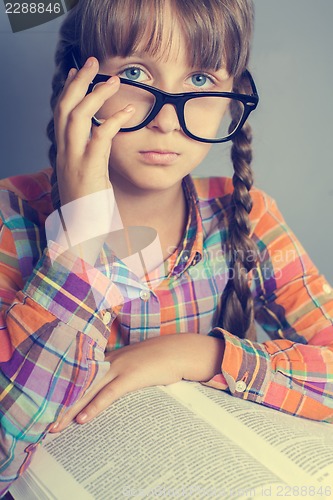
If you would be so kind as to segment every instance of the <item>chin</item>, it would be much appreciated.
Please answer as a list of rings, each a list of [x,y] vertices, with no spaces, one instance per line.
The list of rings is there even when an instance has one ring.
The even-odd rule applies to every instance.
[[[110,169],[110,177],[111,183],[120,187],[125,188],[126,185],[130,187],[145,191],[163,191],[181,183],[182,180],[189,172],[181,172],[179,168],[174,166],[173,167],[162,165],[161,166],[155,165],[154,166],[144,167],[138,167],[134,176],[133,174],[133,170],[129,172]]]

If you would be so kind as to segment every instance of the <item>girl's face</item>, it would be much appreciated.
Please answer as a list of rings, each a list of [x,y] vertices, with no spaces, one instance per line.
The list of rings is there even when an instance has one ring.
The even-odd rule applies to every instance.
[[[132,132],[119,132],[113,140],[109,163],[110,181],[124,190],[126,183],[128,187],[142,190],[164,190],[180,184],[183,178],[197,167],[207,154],[212,145],[194,140],[187,136],[181,129],[174,105],[166,104],[152,121],[142,129]],[[171,45],[167,27],[158,55],[154,56],[139,50],[130,56],[125,58],[117,56],[106,60],[101,63],[99,73],[119,76],[131,80],[151,85],[169,93],[217,91],[231,91],[233,82],[225,69],[208,71],[198,67],[190,67],[188,61],[185,45],[180,31],[169,15],[170,30],[172,30]],[[197,119],[199,123],[205,121],[202,113],[198,112]],[[219,119],[216,124],[218,128]]]

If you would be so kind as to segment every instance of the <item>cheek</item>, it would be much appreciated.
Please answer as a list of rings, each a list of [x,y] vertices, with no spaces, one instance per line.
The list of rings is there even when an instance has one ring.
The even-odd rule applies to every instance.
[[[212,146],[212,144],[206,143],[201,143],[197,141],[192,140],[190,144],[189,143],[188,153],[188,157],[191,162],[192,166],[192,168],[194,168],[202,162],[207,155],[210,150]]]
[[[185,119],[188,130],[195,136],[210,139],[218,139],[227,136],[229,127],[231,123],[229,108],[230,102],[228,98],[211,96],[205,96],[190,100],[186,103],[185,110]]]
[[[112,148],[117,149],[119,149],[127,147],[131,143],[135,142],[135,132],[130,133],[124,132],[118,132],[114,137],[112,140]]]
[[[131,133],[117,133],[115,137],[112,140],[111,150],[110,155],[110,161],[115,160],[119,160],[125,157],[130,153],[131,149],[131,145],[134,146],[135,142]]]

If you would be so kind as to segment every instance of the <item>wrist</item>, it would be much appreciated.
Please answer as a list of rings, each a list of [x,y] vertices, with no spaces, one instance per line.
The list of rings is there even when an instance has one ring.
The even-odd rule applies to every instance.
[[[182,343],[182,347],[179,351],[180,358],[178,362],[182,364],[183,379],[204,382],[209,380],[219,373],[221,373],[221,368],[224,352],[225,343],[224,339],[212,337],[207,335],[193,334],[186,334],[179,336]]]

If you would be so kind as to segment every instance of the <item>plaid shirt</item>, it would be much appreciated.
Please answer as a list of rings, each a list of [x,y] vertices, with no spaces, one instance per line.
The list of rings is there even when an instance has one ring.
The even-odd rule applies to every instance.
[[[61,411],[73,404],[109,367],[104,358],[105,349],[113,349],[154,336],[186,332],[219,335],[225,339],[225,352],[220,372],[207,385],[228,391],[237,397],[253,401],[291,414],[328,422],[333,422],[333,291],[323,276],[319,274],[295,236],[287,226],[272,199],[256,188],[251,191],[254,205],[251,213],[252,237],[259,251],[258,265],[249,277],[254,301],[256,321],[264,328],[271,340],[261,343],[240,339],[218,327],[221,296],[228,280],[230,259],[227,249],[228,228],[227,217],[231,202],[232,182],[226,178],[184,179],[183,184],[189,212],[184,240],[167,261],[157,269],[158,285],[151,288],[141,281],[119,260],[109,255],[104,247],[94,268],[52,241],[47,245],[45,234],[45,220],[52,211],[50,196],[51,168],[35,174],[18,176],[0,182],[0,415],[1,427],[0,442],[0,490],[5,491],[9,485],[28,465],[33,452]]]

